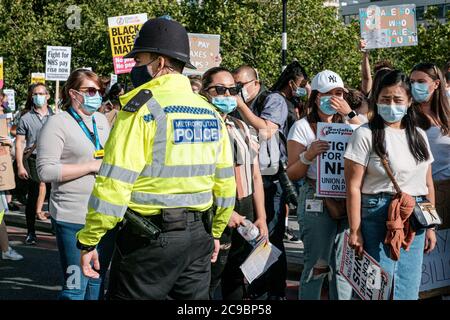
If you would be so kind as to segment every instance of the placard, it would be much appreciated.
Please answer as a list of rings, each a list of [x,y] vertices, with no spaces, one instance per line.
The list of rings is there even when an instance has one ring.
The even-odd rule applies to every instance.
[[[51,46],[47,46],[46,65],[45,79],[52,81],[66,81],[70,75],[71,65],[71,47]]]
[[[219,53],[220,45],[220,35],[210,34],[204,34],[188,33],[190,45],[190,62],[197,68],[196,70],[187,68],[184,69],[183,73],[187,75],[195,74],[196,75],[201,75],[210,68],[220,66],[220,57]]]

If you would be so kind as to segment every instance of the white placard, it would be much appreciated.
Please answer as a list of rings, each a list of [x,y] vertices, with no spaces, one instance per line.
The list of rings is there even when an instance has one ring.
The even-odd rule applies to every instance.
[[[66,81],[70,74],[71,66],[71,47],[51,46],[47,46],[46,63],[46,80],[57,81]]]
[[[10,110],[14,111],[16,110],[15,97],[15,91],[12,89],[5,89],[3,90],[4,94],[8,97],[8,106]]]

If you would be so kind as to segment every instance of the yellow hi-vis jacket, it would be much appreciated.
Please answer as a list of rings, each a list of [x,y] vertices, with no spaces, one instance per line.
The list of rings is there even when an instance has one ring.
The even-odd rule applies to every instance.
[[[89,201],[85,227],[76,234],[80,243],[90,246],[97,245],[103,235],[123,219],[127,206],[145,216],[160,214],[161,208],[184,208],[201,211],[209,209],[214,203],[217,207],[212,232],[214,238],[219,238],[227,224],[234,208],[236,188],[233,166],[233,156],[226,127],[218,112],[202,97],[192,92],[188,77],[177,74],[170,74],[156,78],[121,97],[122,106],[137,106],[130,112],[121,110],[105,146],[105,154]],[[154,96],[141,106],[134,102],[138,91],[149,89]]]

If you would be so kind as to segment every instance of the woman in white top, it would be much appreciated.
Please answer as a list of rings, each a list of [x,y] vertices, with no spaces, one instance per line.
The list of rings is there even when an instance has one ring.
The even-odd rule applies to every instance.
[[[374,112],[368,124],[359,127],[352,135],[345,154],[345,176],[347,188],[347,210],[350,226],[349,244],[360,256],[365,249],[380,265],[382,269],[391,275],[391,293],[393,299],[417,299],[421,280],[423,253],[433,250],[436,241],[434,230],[417,230],[415,236],[410,244],[409,250],[400,249],[400,258],[396,261],[391,259],[390,248],[385,242],[387,231],[388,208],[395,192],[393,185],[380,159],[387,157],[395,177],[402,191],[414,197],[416,201],[422,201],[424,197],[434,203],[434,191],[431,173],[431,164],[433,157],[429,148],[425,132],[415,126],[416,114],[410,106],[412,102],[409,78],[395,69],[384,76],[374,93],[374,98],[371,108]],[[405,220],[403,229],[407,231],[409,220]]]
[[[412,89],[412,95],[416,103],[414,106],[418,114],[418,123],[421,128],[426,131],[434,160],[432,168],[432,173],[435,189],[436,207],[438,212],[443,220],[441,228],[445,229],[450,227],[450,125],[450,108],[446,93],[445,80],[441,72],[434,64],[428,63],[420,63],[413,68],[410,76]]]
[[[298,214],[301,238],[304,244],[304,267],[300,281],[299,298],[303,300],[319,300],[321,296],[321,291],[324,278],[328,275],[332,277],[330,283],[330,299],[349,300],[352,294],[352,288],[344,278],[336,273],[336,267],[341,255],[344,231],[348,228],[348,223],[345,218],[345,210],[343,210],[344,219],[336,220],[330,217],[328,210],[324,204],[323,199],[315,197],[317,169],[316,160],[318,156],[329,149],[328,142],[316,140],[317,122],[342,123],[352,111],[350,107],[343,97],[345,91],[344,84],[339,75],[329,70],[325,70],[316,75],[312,81],[312,91],[307,107],[310,112],[307,116],[295,122],[288,135],[288,164],[287,173],[292,182],[305,177],[307,182],[299,189]],[[349,121],[355,124],[360,122],[354,113]],[[312,208],[311,201],[317,204]]]

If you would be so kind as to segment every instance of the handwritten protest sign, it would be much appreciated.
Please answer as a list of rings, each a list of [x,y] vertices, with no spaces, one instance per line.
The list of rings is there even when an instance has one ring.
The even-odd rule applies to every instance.
[[[3,57],[0,57],[0,89],[2,89],[4,84],[3,68]]]
[[[71,47],[51,46],[47,46],[46,62],[46,66],[45,79],[53,81],[66,81],[70,74],[71,66]]]
[[[15,91],[12,89],[4,89],[3,92],[7,97],[8,99],[8,106],[10,110],[14,111],[16,110],[15,97]]]
[[[220,35],[208,34],[199,34],[189,33],[190,51],[190,60],[193,65],[198,69],[195,70],[186,68],[184,71],[185,74],[190,75],[192,74],[201,75],[210,68],[219,66],[220,64],[219,47],[220,49]]]
[[[0,145],[0,191],[11,190],[15,188],[15,181],[14,172],[12,164],[12,160],[10,152],[10,147],[8,146]],[[8,136],[8,124],[6,119],[0,119],[0,136]]]
[[[349,245],[348,242],[349,237],[348,232],[345,232],[344,237],[344,242],[342,259],[340,265],[339,272],[350,284],[362,300],[388,300],[390,292],[391,278],[389,274],[383,270],[380,266],[368,253],[364,251],[362,259],[357,259],[355,252]]]
[[[367,49],[380,48],[385,48],[418,45],[416,18],[416,9],[414,4],[406,4],[404,5],[387,6],[381,7],[374,5],[359,9],[361,38],[365,40]]]
[[[437,241],[435,249],[430,254],[424,254],[422,269],[422,274],[420,290],[421,296],[426,295],[426,292],[436,291],[434,295],[439,295],[440,292],[450,293],[450,229],[437,230],[436,235]]]
[[[341,198],[346,196],[346,187],[344,175],[344,155],[348,141],[356,127],[357,126],[339,123],[323,123],[319,122],[317,125],[317,139],[330,142],[330,149],[318,156],[317,165],[317,178],[316,195],[322,197],[332,197]]]
[[[45,73],[31,73],[31,84],[41,83],[45,84]]]
[[[109,33],[113,59],[114,69],[114,73],[117,74],[129,73],[133,67],[135,63],[134,59],[124,59],[123,57],[131,51],[133,47],[135,39],[141,27],[147,20],[147,13],[142,14],[138,14],[113,17],[108,18]]]

